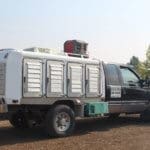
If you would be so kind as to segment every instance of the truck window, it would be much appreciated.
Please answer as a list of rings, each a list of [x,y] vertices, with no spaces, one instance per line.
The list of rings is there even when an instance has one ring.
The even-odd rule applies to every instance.
[[[118,72],[116,65],[112,64],[107,64],[106,67],[106,73],[107,77],[108,81],[107,79],[107,84],[112,85],[120,85],[120,82]]]
[[[129,85],[132,84],[136,86],[140,85],[139,84],[139,79],[136,74],[127,68],[121,68],[122,78],[123,76],[123,82],[125,85]]]

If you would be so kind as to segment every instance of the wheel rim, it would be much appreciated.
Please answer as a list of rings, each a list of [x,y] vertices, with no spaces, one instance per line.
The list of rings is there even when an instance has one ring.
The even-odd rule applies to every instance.
[[[65,112],[60,112],[62,113],[58,113],[56,116],[55,121],[55,125],[56,129],[60,132],[64,132],[68,130],[70,126],[71,122],[71,120],[69,114]]]

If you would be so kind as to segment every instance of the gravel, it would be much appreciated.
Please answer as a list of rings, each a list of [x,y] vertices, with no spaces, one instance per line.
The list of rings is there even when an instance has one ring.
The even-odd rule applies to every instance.
[[[123,116],[117,119],[113,120],[106,118],[96,118],[80,120],[77,120],[76,128],[74,133],[72,136],[64,138],[51,138],[47,137],[45,133],[43,132],[43,128],[37,127],[29,129],[22,130],[16,129],[11,126],[8,121],[0,121],[0,150],[59,150],[115,150],[150,150],[150,141],[149,143],[150,135],[150,122],[142,122],[137,115],[132,116]]]

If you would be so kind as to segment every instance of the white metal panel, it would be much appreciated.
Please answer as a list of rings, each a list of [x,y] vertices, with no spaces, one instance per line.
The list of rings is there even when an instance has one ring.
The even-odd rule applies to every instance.
[[[61,97],[64,93],[64,63],[61,61],[48,61],[47,64],[47,97]]]
[[[98,65],[86,65],[86,96],[89,97],[94,97],[92,96],[97,97],[99,96],[99,91],[100,83],[99,79],[100,81],[100,70]]]
[[[0,63],[0,95],[4,95],[5,93],[5,83],[6,69],[6,64],[4,63]]]
[[[105,99],[105,76],[104,72],[103,63],[100,63],[100,94],[102,99]]]
[[[68,96],[71,97],[79,97],[83,95],[83,68],[82,64],[76,63],[68,63]]]
[[[4,51],[6,57],[6,55],[9,57],[5,58],[3,56],[4,60],[2,60],[6,63],[6,67],[5,82],[5,94],[4,98],[5,98],[7,104],[13,104],[12,100],[18,100],[18,104],[20,104],[20,100],[22,96],[22,60],[23,56],[19,52],[13,51],[7,52],[9,51]],[[2,58],[1,57],[1,53],[0,56],[0,62]]]
[[[25,59],[24,62],[24,97],[41,97],[42,95],[42,62],[41,60],[33,59]]]
[[[31,52],[21,51],[20,52],[24,57],[37,58],[41,59],[54,60],[58,61],[58,60],[66,62],[70,61],[69,62],[79,63],[79,62],[84,64],[86,63],[95,64],[99,64],[99,60],[92,59],[88,58],[89,59],[85,58],[86,59],[82,58],[74,57],[67,56],[64,54],[54,54],[56,55],[52,54],[43,53],[33,52],[35,53]]]

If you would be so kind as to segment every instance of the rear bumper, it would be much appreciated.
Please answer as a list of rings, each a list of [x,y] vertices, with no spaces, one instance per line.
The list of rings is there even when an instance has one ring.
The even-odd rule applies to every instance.
[[[2,98],[0,98],[0,113],[7,113],[8,111],[8,107],[4,99]]]

